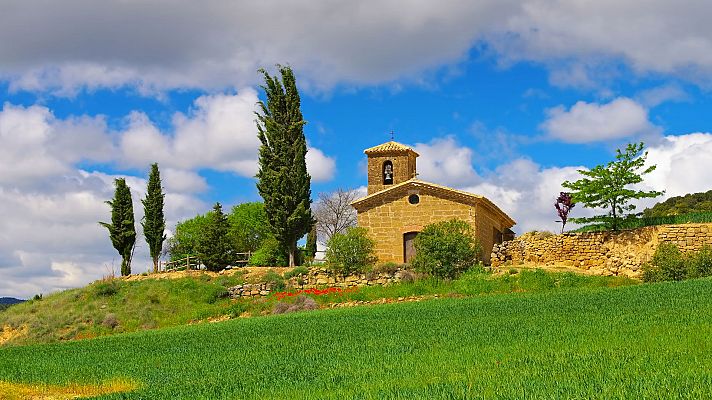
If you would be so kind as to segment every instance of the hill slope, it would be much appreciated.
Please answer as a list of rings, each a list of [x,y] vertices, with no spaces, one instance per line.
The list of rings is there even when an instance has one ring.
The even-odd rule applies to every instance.
[[[672,197],[662,202],[658,203],[652,207],[644,210],[643,217],[661,217],[697,213],[712,213],[712,190],[709,191],[681,196]]]
[[[121,335],[85,341],[0,349],[0,381],[56,384],[105,382],[112,379],[127,379],[138,383],[139,388],[118,398],[224,399],[343,398],[423,399],[442,398],[655,398],[712,398],[712,324],[712,279],[643,285],[620,288],[573,289],[539,294],[508,294],[322,311],[245,319]]]

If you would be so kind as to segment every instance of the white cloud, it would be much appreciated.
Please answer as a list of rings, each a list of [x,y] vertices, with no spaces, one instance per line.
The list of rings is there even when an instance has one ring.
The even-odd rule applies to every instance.
[[[320,150],[309,146],[305,159],[306,159],[307,169],[313,182],[322,182],[331,180],[333,178],[336,171],[336,163],[335,159],[327,156]]]
[[[564,85],[601,86],[600,79],[618,76],[621,63],[640,75],[651,73],[667,74],[705,84],[712,74],[712,26],[706,20],[712,11],[710,2],[689,2],[682,4],[661,0],[575,2],[559,0],[410,1],[405,9],[401,1],[381,0],[316,2],[303,0],[286,3],[275,1],[229,3],[217,1],[166,3],[158,1],[137,2],[68,0],[60,3],[29,0],[4,8],[0,16],[0,37],[13,38],[0,44],[0,75],[15,90],[53,91],[68,96],[81,89],[113,88],[129,85],[146,94],[167,89],[195,88],[221,90],[252,85],[260,79],[256,68],[289,62],[299,73],[305,87],[327,89],[339,83],[366,85],[406,79],[419,83],[427,71],[464,60],[473,46],[479,45],[496,53],[500,62],[536,61],[552,70],[552,82]]]
[[[639,100],[640,103],[649,108],[655,107],[663,103],[670,101],[674,101],[678,102],[683,101],[688,101],[690,98],[688,94],[677,84],[667,84],[664,85],[645,90],[640,93],[636,96]]]
[[[427,180],[432,180],[437,177],[439,183],[446,185],[457,186],[479,180],[479,177],[472,166],[473,151],[469,148],[459,146],[453,137],[448,136],[444,138],[435,138],[429,143],[418,143],[414,146],[414,150],[419,153],[420,156],[417,161],[417,171],[420,179]]]
[[[642,106],[629,98],[621,97],[605,104],[591,103],[580,101],[567,110],[563,105],[547,110],[548,118],[541,126],[549,137],[571,143],[582,143],[613,140],[635,136],[649,136],[658,134],[661,130],[648,120],[648,111]]]

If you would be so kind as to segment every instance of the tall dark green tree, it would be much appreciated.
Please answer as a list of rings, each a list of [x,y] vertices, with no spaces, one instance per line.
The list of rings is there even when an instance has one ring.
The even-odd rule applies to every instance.
[[[227,216],[223,213],[221,203],[216,203],[211,212],[207,214],[207,220],[204,226],[204,230],[198,241],[198,256],[200,260],[206,267],[210,271],[220,271],[232,263],[234,259],[234,252],[229,235],[229,231],[230,227]]]
[[[305,257],[310,260],[314,260],[317,250],[317,236],[316,225],[314,225],[307,235],[305,250]]]
[[[617,149],[616,160],[603,165],[599,165],[590,170],[578,170],[585,177],[574,182],[565,181],[562,186],[571,190],[572,200],[577,203],[581,203],[587,208],[601,208],[607,210],[606,214],[598,215],[591,217],[575,218],[571,219],[578,223],[598,223],[612,230],[618,230],[626,219],[635,218],[638,214],[632,213],[635,209],[635,205],[629,202],[635,199],[659,197],[663,192],[637,190],[630,186],[643,182],[643,176],[655,170],[656,166],[652,165],[644,169],[647,152],[643,152],[644,144],[641,142],[637,144],[628,144],[625,150]]]
[[[158,163],[152,164],[147,186],[147,193],[145,199],[141,199],[144,209],[144,217],[142,224],[145,239],[149,246],[150,255],[154,265],[154,272],[158,272],[158,265],[163,243],[166,238],[165,234],[164,199],[165,195],[162,191],[160,175]]]
[[[114,247],[122,257],[121,272],[121,276],[126,276],[131,274],[131,260],[134,248],[136,236],[135,223],[131,193],[129,188],[123,178],[117,178],[115,181],[115,190],[114,199],[105,202],[111,207],[111,223],[99,222],[99,224],[107,228],[109,232],[110,238]]]
[[[270,227],[275,237],[289,253],[289,266],[295,266],[296,241],[310,231],[314,223],[310,208],[311,201],[310,176],[307,171],[305,158],[307,150],[306,140],[302,128],[306,124],[300,110],[300,98],[292,70],[288,67],[278,66],[282,79],[270,76],[264,69],[259,71],[264,75],[265,85],[261,86],[266,93],[267,102],[259,101],[260,110],[257,114],[258,136],[261,142],[259,154],[258,191],[263,198]]]

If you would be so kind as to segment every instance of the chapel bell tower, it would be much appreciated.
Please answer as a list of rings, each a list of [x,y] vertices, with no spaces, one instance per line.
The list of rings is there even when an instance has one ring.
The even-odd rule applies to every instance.
[[[395,141],[389,141],[389,142],[367,149],[363,152],[368,156],[368,195],[378,192],[416,177],[416,158],[420,155],[411,148]]]

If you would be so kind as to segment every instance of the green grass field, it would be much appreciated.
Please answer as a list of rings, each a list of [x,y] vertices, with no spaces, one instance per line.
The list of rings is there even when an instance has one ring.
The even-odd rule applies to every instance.
[[[99,397],[107,399],[282,399],[331,398],[335,399],[598,398],[712,398],[712,279],[701,279],[682,282],[639,285],[613,288],[575,288],[536,293],[513,293],[289,314],[117,335],[98,339],[0,349],[0,381],[57,384],[106,382],[116,378],[138,383],[136,391]]]

